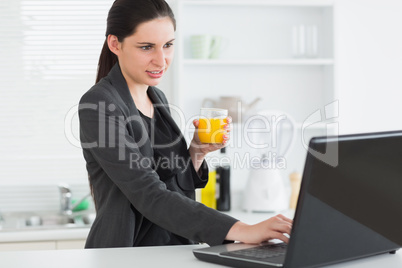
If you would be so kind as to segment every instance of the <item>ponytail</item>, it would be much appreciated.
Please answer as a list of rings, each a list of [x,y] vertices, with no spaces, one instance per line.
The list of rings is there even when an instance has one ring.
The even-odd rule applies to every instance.
[[[106,39],[103,46],[99,59],[98,66],[96,81],[97,84],[101,79],[107,75],[112,68],[118,61],[118,59],[116,55],[112,52],[110,50],[107,43],[107,39]]]

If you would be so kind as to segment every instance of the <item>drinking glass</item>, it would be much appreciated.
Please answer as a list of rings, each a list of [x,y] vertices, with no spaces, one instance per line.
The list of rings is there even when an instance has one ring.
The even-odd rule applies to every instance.
[[[199,138],[202,143],[219,144],[223,144],[223,135],[227,134],[227,131],[223,128],[227,124],[228,110],[224,109],[214,108],[201,108],[200,116],[199,121],[198,134]]]

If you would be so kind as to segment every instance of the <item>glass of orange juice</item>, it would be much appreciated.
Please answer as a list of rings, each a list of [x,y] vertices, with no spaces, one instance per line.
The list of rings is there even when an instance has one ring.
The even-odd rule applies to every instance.
[[[221,144],[223,143],[223,136],[228,132],[223,128],[227,124],[228,110],[224,109],[212,108],[201,108],[201,112],[199,120],[198,134],[199,138],[202,143]]]

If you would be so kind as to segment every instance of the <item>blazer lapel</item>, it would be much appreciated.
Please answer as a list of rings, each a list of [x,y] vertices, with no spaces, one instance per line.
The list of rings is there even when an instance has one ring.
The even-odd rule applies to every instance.
[[[128,109],[128,117],[132,116],[140,118],[140,115],[136,107],[131,95],[124,77],[122,74],[118,63],[116,63],[109,73],[108,77],[114,88],[118,94],[118,96]],[[163,101],[154,88],[151,85],[148,89],[148,94],[152,101],[160,110],[163,115],[169,123],[174,131],[180,136],[183,137],[183,134],[172,117],[171,116],[167,106],[168,104]],[[141,125],[141,133],[138,133],[139,130],[138,127],[133,124],[133,120],[130,121],[132,128],[137,133],[135,134],[146,135],[146,128],[142,120],[138,120]],[[148,140],[145,147],[148,149],[146,153],[150,153],[154,150],[152,150],[150,141]]]
[[[126,110],[126,115],[129,121],[128,125],[129,123],[133,132],[132,134],[137,141],[139,137],[141,140],[144,134],[146,136],[146,143],[142,146],[140,146],[140,151],[146,156],[153,156],[153,150],[147,132],[146,127],[136,107],[124,77],[122,74],[118,63],[116,63],[107,76],[113,87],[117,93],[115,96],[120,99],[119,102],[124,103],[126,107],[120,107],[124,110]]]
[[[118,63],[116,63],[109,73],[107,78],[110,78],[110,81],[116,90],[120,97],[123,102],[125,103],[129,110],[129,115],[139,115],[138,111],[135,105],[124,77],[122,74]]]
[[[163,102],[153,87],[149,87],[148,92],[149,96],[154,104],[156,104],[159,109],[160,107],[160,110],[163,115],[167,120],[171,126],[174,131],[180,136],[182,136],[183,135],[181,131],[172,117],[168,109],[168,104]]]

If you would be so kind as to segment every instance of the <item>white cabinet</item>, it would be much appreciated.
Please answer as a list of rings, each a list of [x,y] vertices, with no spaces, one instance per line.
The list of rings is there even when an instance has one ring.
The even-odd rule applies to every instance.
[[[56,242],[54,241],[35,241],[31,242],[14,242],[0,243],[0,251],[15,251],[34,250],[52,250],[56,249]]]
[[[199,1],[178,0],[176,4],[177,34],[177,46],[175,62],[174,96],[173,102],[183,109],[186,118],[197,114],[204,98],[231,95],[241,96],[245,101],[250,101],[259,95],[263,100],[259,108],[279,109],[289,113],[301,124],[310,114],[336,99],[333,81],[334,72],[333,21],[333,1],[321,0],[317,1],[307,0],[289,1],[285,0],[229,1],[225,0]],[[222,49],[218,59],[193,59],[190,36],[202,34],[221,36]],[[314,26],[316,30],[317,53],[315,57],[294,57],[294,29],[300,25],[304,27],[307,35],[307,27]]]
[[[327,134],[328,119],[333,120],[337,115],[337,96],[334,84],[335,49],[334,44],[334,4],[332,0],[217,0],[205,1],[176,0],[175,13],[177,22],[176,45],[176,54],[174,62],[173,97],[172,103],[180,107],[182,114],[181,122],[191,126],[191,118],[198,116],[203,99],[208,98],[217,99],[221,96],[240,96],[247,104],[257,97],[263,98],[256,109],[281,110],[294,118],[298,126],[297,141],[288,162],[287,169],[283,171],[285,176],[296,170],[302,173],[308,140],[312,136]],[[192,35],[204,35],[221,36],[221,47],[219,58],[209,59],[195,59],[191,47],[191,39]],[[243,154],[250,149],[242,140],[243,132],[235,130],[241,128],[242,124],[235,124],[232,139],[232,145],[229,149],[229,156],[233,161],[235,153]],[[248,174],[247,167],[233,168],[232,189],[242,190]],[[315,55],[306,54],[302,55],[295,54],[299,50],[306,50],[312,44],[316,51]],[[305,122],[311,120],[315,123],[306,128]],[[297,35],[303,31],[302,40]],[[301,42],[305,48],[297,47]],[[331,133],[337,132],[333,127]],[[314,114],[314,118],[309,117]]]
[[[61,249],[84,249],[85,247],[86,240],[78,239],[80,240],[64,240],[56,241],[56,249],[60,250]]]
[[[46,250],[77,249],[84,249],[86,240],[84,239],[77,239],[75,240],[66,240],[44,241],[36,241],[14,242],[6,242],[0,243],[0,251],[13,251],[36,250]]]

